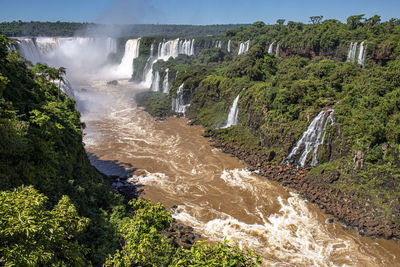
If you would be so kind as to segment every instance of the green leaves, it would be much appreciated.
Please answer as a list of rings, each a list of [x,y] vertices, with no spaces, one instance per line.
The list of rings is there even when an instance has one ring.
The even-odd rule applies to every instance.
[[[177,248],[173,247],[163,235],[162,231],[167,229],[172,223],[172,218],[169,212],[166,211],[160,203],[153,205],[150,200],[135,199],[129,202],[133,209],[133,213],[132,218],[121,227],[121,231],[124,238],[124,247],[108,258],[104,266],[258,266],[261,262],[261,258],[250,250],[243,250],[236,246],[231,246],[226,239],[223,244],[219,242],[214,246],[200,242],[196,243],[191,249]]]
[[[41,194],[31,186],[27,187],[20,187],[10,191],[0,191],[0,237],[1,249],[0,247],[1,261],[6,262],[6,266],[14,266],[46,264],[60,264],[64,263],[75,264],[84,264],[84,255],[85,249],[79,245],[74,239],[75,235],[83,230],[87,227],[89,220],[78,215],[76,209],[67,196],[63,196],[59,202],[51,211],[46,208],[48,198]]]

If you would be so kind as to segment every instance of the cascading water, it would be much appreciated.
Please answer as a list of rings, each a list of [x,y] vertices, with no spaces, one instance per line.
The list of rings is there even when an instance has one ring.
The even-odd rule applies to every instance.
[[[33,39],[29,38],[18,38],[17,41],[17,46],[22,56],[29,60],[33,63],[35,63],[39,62],[43,60],[42,56]]]
[[[184,114],[188,105],[185,105],[184,100],[184,94],[183,90],[184,84],[183,82],[179,87],[176,93],[176,97],[172,99],[172,110],[177,113],[182,113]]]
[[[125,47],[125,52],[120,64],[117,69],[118,74],[130,78],[133,73],[133,60],[139,56],[140,40],[141,39],[131,39],[126,42]]]
[[[280,44],[278,43],[276,47],[275,53],[276,54],[274,55],[278,57],[280,54]]]
[[[275,42],[276,41],[272,42],[269,46],[268,50],[268,54],[272,54],[273,52],[273,46]]]
[[[228,40],[227,48],[227,52],[230,53],[231,51],[231,40]]]
[[[246,41],[245,43],[241,43],[239,47],[238,55],[239,55],[247,53],[248,49],[249,51],[250,40]]]
[[[320,112],[313,120],[297,143],[288,156],[285,162],[288,163],[295,163],[302,167],[304,167],[309,153],[312,152],[311,166],[316,166],[318,163],[317,157],[318,147],[324,143],[326,133],[326,129],[328,125],[333,125],[334,123],[333,113],[334,113],[333,109],[328,109]]]
[[[363,41],[360,45],[359,53],[358,58],[358,64],[362,66],[363,67],[365,66],[366,54],[367,45],[364,46],[364,42]]]
[[[235,99],[232,105],[229,113],[228,116],[226,124],[222,127],[224,128],[227,128],[237,124],[238,120],[238,107],[239,95],[241,94],[238,94],[238,95]]]
[[[215,44],[215,48],[221,48],[222,46],[222,41],[218,40],[217,40]]]
[[[357,46],[357,42],[351,42],[349,49],[347,58],[347,62],[354,62],[356,57]]]
[[[155,76],[153,77],[151,86],[150,90],[154,92],[159,92],[160,90],[159,86],[160,82],[160,75],[158,71],[156,71],[153,75]]]
[[[164,77],[163,83],[162,92],[168,94],[169,92],[169,69],[166,69],[165,71],[166,73]]]

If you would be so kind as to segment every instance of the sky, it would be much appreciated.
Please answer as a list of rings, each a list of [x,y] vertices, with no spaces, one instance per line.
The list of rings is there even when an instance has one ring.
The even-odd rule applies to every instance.
[[[377,14],[381,16],[383,21],[400,16],[400,0],[273,0],[184,0],[59,0],[0,0],[0,21],[11,21],[15,20],[30,21],[65,21],[119,24],[147,23],[154,24],[221,24],[252,23],[256,21],[263,21],[268,24],[274,24],[277,19],[285,19],[291,21],[309,23],[309,17],[322,15],[326,19],[336,19],[346,22],[346,18],[352,15],[365,14],[367,18]]]

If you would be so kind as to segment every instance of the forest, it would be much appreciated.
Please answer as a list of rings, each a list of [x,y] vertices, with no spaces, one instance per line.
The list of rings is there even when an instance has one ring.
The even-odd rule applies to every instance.
[[[159,36],[173,38],[184,36],[190,37],[194,37],[224,34],[227,31],[238,27],[249,26],[245,24],[232,24],[210,25],[174,25],[152,24],[117,25],[112,25],[89,23],[59,22],[45,22],[33,21],[29,22],[15,21],[10,22],[0,22],[0,34],[9,37],[15,37],[28,36],[32,37],[39,36],[55,37],[66,36],[85,36],[90,35],[101,36],[105,35],[109,37],[130,37],[153,36]]]

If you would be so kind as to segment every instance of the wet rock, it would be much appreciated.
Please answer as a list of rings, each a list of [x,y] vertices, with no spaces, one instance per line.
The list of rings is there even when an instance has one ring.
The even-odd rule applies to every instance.
[[[109,81],[108,80],[107,85],[111,85],[115,86],[118,85],[118,81],[116,80],[111,80],[113,81]]]

